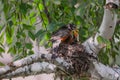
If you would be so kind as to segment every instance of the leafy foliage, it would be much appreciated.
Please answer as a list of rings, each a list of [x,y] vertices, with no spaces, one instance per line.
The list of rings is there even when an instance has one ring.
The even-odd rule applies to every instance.
[[[60,27],[65,24],[72,23],[76,24],[78,29],[79,29],[80,38],[80,42],[83,42],[88,38],[93,35],[97,32],[99,27],[102,20],[103,10],[103,6],[105,2],[104,0],[100,1],[101,0],[10,0],[4,1],[6,0],[1,0],[0,3],[0,53],[2,53],[5,51],[5,47],[7,47],[9,48],[8,52],[18,57],[14,60],[19,59],[34,53],[32,50],[33,46],[33,45],[32,41],[36,41],[35,40],[39,41],[38,45],[42,45],[50,48],[51,44],[49,41],[50,37],[51,37],[51,33],[55,31]],[[103,50],[100,52],[104,55],[100,55],[100,60],[101,58],[102,62],[108,64],[109,62],[109,56],[111,56],[115,59],[117,54],[119,54],[120,50],[119,46],[120,42],[120,41],[116,42],[116,38],[118,41],[120,38],[120,29],[119,24],[112,39],[108,41],[104,40],[103,38],[99,37],[99,42],[103,42],[107,44],[107,47]],[[19,56],[19,57],[17,56],[18,54]]]

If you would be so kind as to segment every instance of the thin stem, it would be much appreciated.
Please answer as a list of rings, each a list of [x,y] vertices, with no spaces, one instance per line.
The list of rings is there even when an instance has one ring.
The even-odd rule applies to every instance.
[[[45,0],[42,0],[43,4],[43,5],[45,9],[44,11],[48,19],[49,23],[51,22],[50,16],[47,8],[45,4]]]
[[[48,31],[45,23],[41,14],[41,12],[38,4],[36,2],[37,6],[38,10],[39,10],[40,16],[43,22],[43,23],[45,26],[46,31]]]

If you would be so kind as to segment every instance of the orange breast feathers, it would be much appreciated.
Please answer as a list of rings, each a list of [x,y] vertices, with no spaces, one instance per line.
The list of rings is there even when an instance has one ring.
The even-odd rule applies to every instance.
[[[66,36],[60,38],[61,40],[61,42],[69,44],[74,43],[76,41],[78,41],[79,37],[78,30],[76,29],[71,31],[70,31],[68,35],[64,35]]]
[[[62,27],[58,30],[52,34],[51,40],[53,41],[53,45],[54,43],[55,42],[60,41],[60,43],[70,44],[76,42],[80,41],[79,40],[79,37],[78,30],[75,25],[71,24],[67,24],[69,25],[66,25]]]

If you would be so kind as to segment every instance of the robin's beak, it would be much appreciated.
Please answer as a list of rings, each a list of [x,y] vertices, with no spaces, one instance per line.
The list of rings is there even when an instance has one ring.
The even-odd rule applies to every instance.
[[[78,29],[74,29],[73,31],[72,29],[72,32],[75,38],[77,38],[77,41],[79,41],[79,33]]]

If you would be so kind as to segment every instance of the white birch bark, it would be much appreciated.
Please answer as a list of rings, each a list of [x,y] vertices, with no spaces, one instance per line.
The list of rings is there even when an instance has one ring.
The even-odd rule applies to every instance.
[[[97,40],[97,37],[100,36],[104,38],[109,40],[112,36],[114,32],[117,20],[117,15],[114,10],[105,8],[104,10],[104,14],[102,23],[99,29],[99,32],[94,36],[96,37],[92,37],[90,38],[84,43],[83,44],[86,48],[87,52],[89,52],[94,55],[97,56],[97,55],[101,49],[102,48],[104,47],[104,44],[100,44]],[[89,68],[91,74],[92,74],[93,79],[91,80],[120,80],[120,70],[119,66],[118,68],[112,68],[108,66],[103,65],[103,64],[96,61],[91,62],[93,63],[93,64],[90,69]],[[106,4],[111,2],[112,3],[113,3],[119,6],[119,0],[106,0]]]
[[[39,73],[40,74],[45,73],[49,74],[50,73],[54,73],[56,70],[56,65],[49,63],[42,61],[44,62],[39,63],[41,62],[32,63],[34,64],[27,65],[23,67],[21,67],[15,70],[16,71],[9,72],[6,74],[0,76],[0,78],[10,78],[14,76],[14,77],[23,76],[23,77],[26,76],[31,75],[35,75]]]
[[[92,54],[93,56],[97,56],[97,55],[99,52],[104,47],[104,44],[101,44],[97,41],[97,37],[100,36],[106,39],[110,39],[112,36],[114,32],[114,30],[116,25],[116,22],[117,22],[117,14],[114,12],[114,9],[108,9],[106,8],[104,9],[104,16],[103,16],[103,20],[101,26],[100,25],[99,32],[96,33],[96,35],[94,37],[92,37],[85,41],[83,44],[85,46],[86,50],[88,53]],[[91,80],[120,80],[120,68],[119,67],[115,67],[113,68],[102,64],[102,63],[99,62],[97,60],[93,60],[91,61],[91,66],[90,66],[89,72],[91,73],[92,77]],[[52,71],[50,71],[50,72],[54,72],[54,69],[57,67],[55,65],[52,65],[53,64],[45,63],[48,64],[48,65],[44,65],[44,66],[41,63],[42,67],[38,64],[39,66],[37,66],[37,69],[35,68],[35,65],[33,65],[35,63],[31,64],[31,62],[36,60],[37,61],[36,58],[38,59],[38,56],[36,56],[34,55],[34,59],[33,59],[33,55],[32,55],[32,59],[31,56],[24,59],[20,60],[18,62],[16,61],[16,62],[13,62],[13,65],[17,67],[20,67],[20,68],[18,68],[18,70],[17,69],[14,71],[10,73],[7,73],[5,76],[8,77],[8,76],[6,76],[6,75],[9,75],[9,77],[11,77],[15,75],[15,72],[16,72],[16,74],[19,74],[19,76],[23,74],[20,74],[22,72],[24,73],[25,70],[25,67],[31,66],[30,65],[32,66],[30,69],[35,72],[41,71],[41,69],[43,69],[43,68],[46,69],[47,67],[48,66],[48,68],[50,68],[50,70],[52,70]],[[106,0],[106,5],[107,3],[113,3],[119,6],[119,0]],[[11,70],[11,67],[9,66],[10,67],[4,68],[4,71],[2,72],[3,68],[0,68],[0,74],[2,75],[3,74],[6,73],[8,70]],[[60,63],[60,64],[64,62],[64,60],[62,61],[62,59],[59,59],[59,60],[55,60],[58,61],[58,63]],[[48,65],[51,65],[55,67],[50,67]],[[26,66],[22,66],[23,64],[26,65]],[[19,71],[20,68],[21,68],[21,70]],[[27,64],[30,64],[27,66]],[[46,67],[46,68],[44,68],[44,66]],[[30,61],[29,63],[28,61]],[[35,64],[37,64],[36,62]],[[49,70],[47,70],[49,72]],[[29,59],[31,59],[29,60]],[[59,62],[59,61],[61,61]],[[22,70],[22,69],[24,69]],[[18,71],[18,73],[17,72]],[[40,58],[40,57],[39,57]],[[65,63],[66,64],[66,63]],[[39,70],[38,70],[39,69]],[[20,73],[19,72],[20,72]],[[47,73],[47,72],[46,73]],[[11,75],[11,76],[10,76]]]

